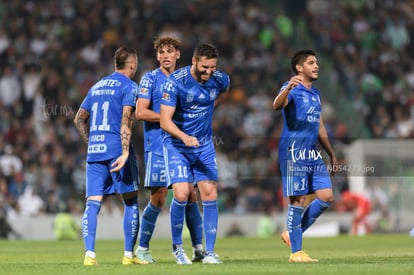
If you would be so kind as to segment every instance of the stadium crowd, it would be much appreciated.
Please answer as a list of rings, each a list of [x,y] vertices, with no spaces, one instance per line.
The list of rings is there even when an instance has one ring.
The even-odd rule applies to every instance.
[[[89,87],[101,76],[112,70],[112,56],[117,46],[126,45],[136,48],[139,54],[139,72],[134,80],[138,82],[143,73],[156,66],[152,45],[153,38],[165,34],[175,35],[182,40],[181,63],[186,64],[191,60],[192,49],[200,42],[213,42],[221,53],[219,66],[230,74],[232,83],[229,95],[217,108],[213,125],[220,179],[220,211],[238,213],[280,211],[283,207],[277,161],[277,145],[282,121],[279,113],[272,110],[272,100],[282,84],[291,74],[288,57],[298,48],[311,47],[318,53],[321,79],[316,83],[326,101],[324,107],[324,119],[334,146],[338,148],[356,138],[406,138],[414,136],[414,2],[398,0],[348,0],[340,1],[318,0],[275,1],[267,0],[252,1],[246,0],[115,1],[111,0],[60,1],[0,0],[0,201],[9,216],[31,216],[57,213],[68,206],[73,213],[81,213],[83,206],[85,148],[72,123],[76,111]],[[143,178],[142,124],[137,121],[134,130],[135,149],[141,166],[140,173]],[[116,200],[105,202],[103,213],[117,210]],[[146,204],[147,194],[142,187],[140,201],[141,207]]]

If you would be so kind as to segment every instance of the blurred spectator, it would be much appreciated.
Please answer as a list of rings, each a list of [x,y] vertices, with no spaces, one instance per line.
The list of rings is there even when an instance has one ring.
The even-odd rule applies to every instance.
[[[7,217],[6,204],[6,199],[5,199],[3,194],[0,193],[0,239],[7,239],[12,236],[14,235],[14,237],[20,239],[21,237],[19,233],[15,231],[8,221]]]
[[[3,155],[0,155],[0,167],[1,171],[4,176],[9,177],[13,175],[14,174],[12,173],[21,172],[23,168],[23,164],[21,158],[14,153],[14,149],[12,145],[9,144],[5,146]]]
[[[13,201],[17,203],[18,199],[24,194],[26,190],[27,184],[24,178],[24,174],[21,172],[13,172],[12,176],[9,180],[8,185],[8,190],[10,195],[13,200]]]
[[[44,202],[38,194],[36,189],[32,186],[30,185],[26,187],[24,192],[18,199],[19,215],[22,217],[33,217],[37,216],[41,214],[44,214],[45,210]]]
[[[19,80],[16,75],[14,75],[12,66],[9,65],[4,67],[2,74],[0,77],[0,104],[14,114],[15,109],[14,109],[19,102],[21,94],[21,85]]]

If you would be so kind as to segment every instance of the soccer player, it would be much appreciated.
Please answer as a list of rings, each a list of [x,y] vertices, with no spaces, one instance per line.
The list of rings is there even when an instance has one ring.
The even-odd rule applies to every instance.
[[[203,225],[205,240],[206,255],[202,261],[205,264],[218,264],[222,263],[218,256],[214,252],[218,222],[217,193],[217,185],[218,175],[212,133],[212,121],[214,108],[219,96],[228,90],[230,85],[230,78],[225,72],[217,70],[218,52],[214,45],[208,44],[202,44],[193,51],[192,64],[177,70],[169,76],[162,88],[160,123],[163,133],[164,155],[169,186],[173,189],[173,198],[170,209],[170,217],[172,237],[173,254],[178,264],[191,264],[183,249],[182,234],[186,205],[193,189],[193,185],[196,184],[200,192],[203,208]]]
[[[169,75],[175,70],[177,61],[180,57],[180,50],[181,42],[175,38],[166,36],[155,39],[153,44],[160,67],[143,75],[139,85],[136,113],[136,119],[144,121],[144,144],[146,171],[144,187],[149,188],[151,192],[149,201],[143,212],[139,237],[139,245],[136,252],[138,258],[149,263],[155,263],[155,259],[151,255],[149,249],[149,243],[153,233],[158,216],[162,209],[165,203],[165,199],[168,191],[166,177],[166,173],[163,155],[162,130],[159,123],[160,115],[161,86]],[[185,215],[187,224],[193,244],[193,253],[192,262],[199,262],[203,259],[205,254],[202,244],[202,221],[195,191],[193,187],[190,192],[190,197],[187,205],[185,209]]]
[[[283,193],[289,200],[287,215],[287,230],[281,234],[282,240],[290,246],[291,252],[289,262],[317,262],[318,260],[311,257],[302,250],[302,235],[331,204],[334,198],[330,176],[327,167],[322,159],[321,151],[317,147],[318,140],[329,156],[332,167],[330,174],[334,176],[337,163],[335,154],[329,141],[326,129],[323,123],[320,93],[312,84],[318,79],[319,66],[317,58],[313,50],[302,50],[295,53],[291,59],[291,67],[295,75],[291,77],[289,81],[284,83],[273,103],[273,109],[282,110],[283,122],[283,128],[279,145],[279,161],[282,178]],[[310,204],[304,207],[307,194],[313,194],[317,197]]]
[[[115,72],[104,77],[91,87],[83,101],[74,119],[74,123],[83,141],[87,144],[86,171],[86,205],[82,220],[82,230],[86,253],[85,251],[84,265],[97,265],[95,250],[95,244],[97,224],[97,219],[104,195],[122,194],[124,209],[123,219],[124,237],[124,256],[121,264],[134,264],[143,263],[133,253],[138,234],[139,224],[138,191],[139,187],[138,169],[134,150],[131,139],[133,120],[137,90],[137,84],[131,80],[136,72],[138,64],[138,57],[135,49],[121,47],[116,50],[114,57]]]

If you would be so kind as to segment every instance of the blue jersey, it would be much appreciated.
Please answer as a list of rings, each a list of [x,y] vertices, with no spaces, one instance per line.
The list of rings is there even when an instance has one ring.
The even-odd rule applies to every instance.
[[[116,157],[122,154],[122,150],[120,132],[123,109],[124,106],[131,106],[135,109],[135,101],[137,93],[137,84],[126,76],[117,72],[115,72],[103,78],[91,87],[80,107],[86,110],[90,113],[90,129],[87,153],[87,162],[94,162],[108,160]],[[131,140],[130,149],[130,153],[134,155],[134,151]]]
[[[146,99],[150,101],[149,109],[157,113],[161,113],[160,112],[161,86],[165,81],[167,77],[160,68],[159,68],[147,73],[143,76],[139,84],[138,91],[138,97]],[[146,153],[150,151],[158,155],[162,155],[162,130],[159,122],[152,122],[144,121],[144,149]]]
[[[189,148],[180,140],[173,137],[164,131],[164,144],[166,147],[171,146],[187,151],[195,152],[202,149],[205,145],[212,143],[212,123],[214,103],[220,93],[224,92],[230,87],[230,79],[228,74],[218,70],[214,72],[210,79],[203,84],[201,84],[192,77],[190,70],[191,66],[186,66],[176,71],[168,77],[162,88],[161,104],[174,107],[176,108],[172,120],[180,129],[188,135],[196,137],[199,141],[200,147],[196,148]]]
[[[288,105],[283,108],[282,113],[284,123],[279,145],[279,160],[291,160],[294,162],[299,162],[304,161],[309,162],[320,160],[322,157],[319,150],[317,151],[316,146],[318,139],[318,135],[321,113],[321,105],[320,94],[318,90],[312,86],[310,90],[300,84],[292,89],[288,96]],[[288,82],[285,82],[280,91],[281,91],[287,86]]]

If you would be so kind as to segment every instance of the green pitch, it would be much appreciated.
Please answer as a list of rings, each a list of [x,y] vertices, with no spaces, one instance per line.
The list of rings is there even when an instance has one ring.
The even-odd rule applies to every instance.
[[[119,240],[98,240],[96,245],[98,266],[88,267],[83,267],[83,241],[0,241],[0,274],[43,274],[50,275],[57,274],[61,275],[68,274],[155,274],[159,275],[166,274],[259,274],[345,274],[414,274],[414,238],[407,235],[374,235],[365,237],[357,237],[343,236],[332,238],[304,238],[304,249],[312,256],[319,259],[319,263],[297,264],[288,264],[289,248],[276,237],[265,239],[234,237],[217,240],[216,251],[224,262],[220,265],[204,265],[200,263],[184,266],[177,265],[170,253],[170,239],[154,239],[151,244],[152,256],[159,261],[152,265],[136,265],[124,266],[120,264],[123,254],[123,242]],[[191,258],[191,249],[189,245],[189,240],[185,240],[186,250]]]

